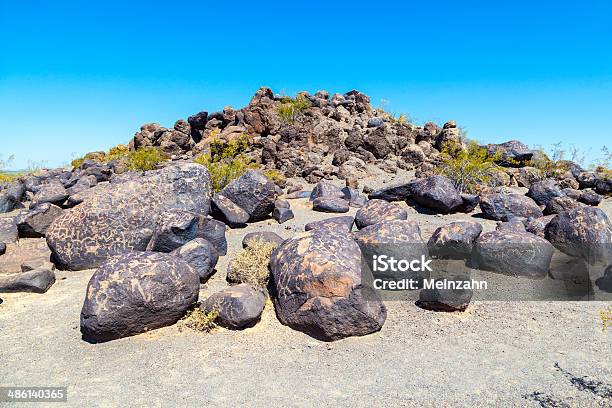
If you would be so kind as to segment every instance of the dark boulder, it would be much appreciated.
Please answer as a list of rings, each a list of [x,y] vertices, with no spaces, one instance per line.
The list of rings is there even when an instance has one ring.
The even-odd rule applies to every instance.
[[[471,253],[475,241],[482,231],[482,225],[474,221],[455,221],[436,229],[428,242],[428,249],[431,256],[441,259],[467,259]]]
[[[427,178],[414,181],[410,183],[412,199],[421,206],[444,213],[448,213],[452,212],[462,205],[463,201],[459,193],[448,178],[439,175],[435,175]]]
[[[47,202],[39,205],[20,216],[16,218],[18,232],[20,238],[36,238],[45,237],[48,229],[55,219],[61,216],[63,212],[63,210],[57,206]]]
[[[595,191],[599,194],[604,195],[608,195],[612,194],[612,179],[599,179],[595,186]]]
[[[22,292],[45,293],[55,282],[55,275],[52,270],[45,268],[40,268],[22,273],[4,275],[0,275],[0,293],[13,292]]]
[[[557,214],[547,225],[545,231],[545,237],[559,250],[571,256],[582,258],[590,264],[601,262],[612,262],[612,224],[604,212],[599,208],[584,206]]]
[[[423,309],[441,312],[450,312],[463,311],[468,307],[474,291],[470,288],[465,289],[466,283],[470,281],[469,276],[456,274],[452,274],[442,278],[438,278],[433,281],[432,288],[425,288],[420,291],[419,299],[415,304]]]
[[[583,171],[576,175],[575,177],[579,184],[580,189],[593,188],[595,187],[599,179],[596,173],[592,171]]]
[[[495,193],[481,196],[480,207],[485,218],[500,221],[506,221],[513,217],[538,218],[544,215],[538,206],[531,198],[517,194],[511,194]]]
[[[556,215],[548,215],[542,217],[530,219],[527,223],[525,227],[526,231],[545,239],[545,229],[548,224]]]
[[[494,231],[481,234],[475,243],[470,266],[479,269],[515,276],[522,276],[536,278],[544,278],[548,272],[554,248],[548,241],[535,235],[525,232],[505,230],[503,231]]]
[[[319,182],[313,189],[310,195],[310,201],[313,201],[318,198],[344,198],[344,192],[338,187],[330,183],[326,182]]]
[[[5,190],[0,191],[0,213],[4,213],[9,212],[15,209],[23,207],[21,203],[25,193],[26,189],[23,183],[18,182],[14,182],[9,185]]]
[[[341,198],[325,197],[320,197],[313,200],[313,209],[314,211],[334,213],[343,213],[349,211],[349,202]]]
[[[496,231],[509,231],[522,232],[526,232],[525,223],[526,219],[519,217],[514,217],[502,222],[497,222]]]
[[[381,126],[372,130],[364,139],[364,146],[365,150],[370,152],[378,159],[383,159],[387,157],[393,150],[393,146],[388,136],[388,130],[386,126]]]
[[[59,181],[56,181],[51,183],[43,185],[34,196],[30,205],[30,208],[35,208],[35,207],[45,203],[50,203],[59,206],[61,206],[68,197],[69,195],[67,191],[64,187]]]
[[[245,227],[250,217],[249,213],[248,213],[223,195],[219,194],[215,194],[211,201],[211,215],[217,219],[225,223],[232,228],[240,228]]]
[[[197,238],[203,238],[210,242],[217,251],[219,255],[226,255],[228,246],[226,236],[226,225],[219,221],[212,219],[201,217],[198,226]]]
[[[355,216],[355,225],[360,229],[380,222],[394,220],[407,220],[408,215],[406,210],[396,205],[383,200],[373,199],[375,200],[370,200],[361,208],[357,212]]]
[[[168,254],[147,252],[132,252],[109,259],[100,266],[92,276],[87,287],[86,296],[81,313],[81,332],[86,340],[96,342],[107,341],[133,335],[176,323],[197,300],[200,284],[198,275],[184,260]]]
[[[276,207],[275,207],[272,215],[275,220],[280,224],[282,224],[289,220],[294,218],[295,217],[293,212],[290,208]]]
[[[281,244],[286,240],[274,232],[268,231],[260,231],[258,232],[253,232],[246,234],[243,238],[242,243],[242,247],[245,248],[249,247],[249,242],[254,241],[258,241],[268,243],[272,243],[275,247]]]
[[[368,199],[379,199],[387,201],[405,201],[411,197],[411,183],[400,183],[402,184],[397,184],[380,189],[373,192],[368,195]]]
[[[552,198],[547,204],[543,212],[546,215],[556,214],[573,209],[579,207],[586,205],[579,202],[569,197],[565,196],[561,196]]]
[[[274,203],[278,195],[277,191],[274,184],[260,172],[255,170],[250,170],[240,177],[232,181],[222,190],[221,194],[248,213],[251,221],[256,221],[268,217],[274,208]]]
[[[313,230],[287,240],[273,252],[270,264],[273,282],[277,295],[274,299],[277,316],[282,323],[319,339],[330,341],[352,336],[360,336],[375,332],[381,329],[386,317],[386,309],[382,302],[362,284],[361,265],[361,253],[357,243],[345,235],[326,230]]]
[[[398,260],[412,261],[428,257],[428,248],[421,236],[420,229],[416,221],[408,220],[392,220],[370,225],[352,234],[353,239],[357,242],[361,250],[364,261],[375,278],[381,278],[388,277],[400,279],[412,279],[419,281],[429,277],[428,271],[390,271],[374,270],[374,258],[384,256]]]
[[[355,219],[351,216],[340,216],[338,217],[334,217],[308,223],[305,226],[305,231],[308,231],[316,229],[329,229],[339,233],[348,233],[352,230]]]
[[[65,269],[78,270],[96,267],[109,257],[127,252],[145,250],[154,233],[160,215],[170,210],[183,210],[203,216],[209,212],[211,189],[210,177],[205,167],[194,163],[181,163],[166,167],[160,170],[150,171],[141,176],[126,177],[95,194],[89,194],[82,203],[64,213],[53,222],[47,231],[47,242],[52,251],[56,263]]]
[[[455,209],[456,212],[471,213],[477,207],[480,202],[480,196],[473,194],[461,193],[460,195],[462,200],[462,204]]]
[[[203,238],[196,238],[186,243],[180,247],[172,251],[171,254],[187,262],[198,275],[201,281],[205,282],[214,274],[219,255],[213,245]]]
[[[603,276],[597,279],[596,282],[597,287],[601,290],[608,293],[612,293],[612,265],[609,265],[606,269]]]
[[[0,256],[5,254],[6,252],[6,244],[4,242],[0,242]]]
[[[533,183],[530,188],[526,196],[531,198],[539,205],[546,206],[550,200],[556,197],[560,197],[564,195],[561,190],[560,186],[556,182],[555,180],[550,179],[546,179],[541,181]]]
[[[489,144],[487,147],[489,154],[494,155],[498,155],[499,157],[498,163],[507,166],[517,166],[532,159],[534,153],[526,145],[519,141],[515,140],[513,140],[499,144]]]
[[[594,206],[598,206],[604,198],[593,190],[584,190],[577,199],[578,201],[587,205]]]
[[[170,252],[182,246],[196,237],[197,233],[198,220],[198,216],[189,212],[178,210],[172,210],[161,214],[157,219],[155,231],[150,241],[147,246],[147,251],[164,252]]]
[[[217,316],[214,321],[224,327],[232,329],[239,329],[252,326],[258,321],[263,311],[267,297],[262,288],[258,287],[254,285],[245,283],[229,287],[213,294],[204,301],[202,303],[200,307],[206,313],[216,312]]]

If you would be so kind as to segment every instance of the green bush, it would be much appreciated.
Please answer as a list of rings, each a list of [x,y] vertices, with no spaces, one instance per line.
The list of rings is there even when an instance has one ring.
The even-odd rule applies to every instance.
[[[206,166],[210,174],[213,189],[216,193],[221,190],[233,180],[241,176],[247,171],[257,167],[245,153],[250,145],[249,135],[243,134],[242,136],[228,142],[217,138],[212,140],[209,148],[209,152],[196,157],[194,162]]]
[[[310,101],[303,95],[299,95],[294,99],[287,97],[283,97],[280,104],[277,108],[277,112],[281,120],[285,123],[289,124],[294,123],[298,115],[306,110],[311,107]]]
[[[191,310],[189,310],[179,323],[179,331],[184,327],[197,331],[204,332],[209,332],[216,327],[215,320],[218,317],[219,313],[217,309],[212,310],[207,314],[198,307],[196,307]]]
[[[155,169],[157,165],[167,159],[166,155],[160,148],[154,147],[142,147],[134,151],[130,151],[127,156],[127,167],[131,170],[147,171]]]
[[[276,169],[270,169],[263,171],[264,176],[274,183],[281,186],[286,182],[286,178],[284,174],[278,170]]]
[[[480,147],[476,141],[469,141],[464,149],[460,144],[448,142],[443,146],[441,154],[441,163],[433,170],[438,174],[448,177],[452,182],[458,191],[469,193],[476,192],[480,186],[489,186],[492,182],[492,176],[498,166],[494,163],[500,159],[500,154],[490,155],[485,147]]]
[[[276,243],[262,241],[257,239],[254,239],[248,242],[248,246],[244,249],[238,252],[232,260],[228,269],[227,276],[228,281],[235,284],[245,283],[249,283],[262,286],[266,286],[269,278],[269,270],[268,265],[273,251],[276,246]]]

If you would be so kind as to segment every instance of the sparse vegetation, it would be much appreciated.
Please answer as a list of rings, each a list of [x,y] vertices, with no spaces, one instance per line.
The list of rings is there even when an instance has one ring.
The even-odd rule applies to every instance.
[[[186,313],[179,323],[179,329],[186,327],[193,330],[201,332],[209,332],[216,327],[215,320],[218,317],[219,313],[217,309],[215,309],[207,313],[203,311],[198,307],[196,307]]]
[[[448,142],[444,145],[441,154],[441,164],[435,169],[436,173],[446,176],[451,180],[458,191],[467,193],[476,192],[480,186],[489,186],[492,181],[492,174],[498,166],[494,163],[500,158],[500,154],[490,155],[486,148],[479,146],[477,142],[473,141],[468,141],[465,149],[460,144]]]
[[[277,109],[277,112],[283,122],[289,124],[294,123],[298,115],[306,110],[311,107],[310,101],[303,95],[299,95],[294,99],[287,97],[283,97],[279,106]]]
[[[276,246],[275,244],[258,240],[251,240],[248,247],[238,252],[231,262],[228,271],[227,280],[232,283],[249,283],[264,286],[267,284],[269,277],[269,271],[268,266],[272,252]]]
[[[286,178],[283,173],[276,169],[268,169],[263,172],[264,176],[265,176],[271,181],[276,184],[281,186],[285,183],[286,179]]]
[[[74,159],[71,163],[72,167],[76,168],[82,165],[85,160],[92,160],[101,163],[107,163],[113,161],[121,162],[130,170],[134,170],[145,171],[155,169],[159,163],[167,159],[166,154],[158,147],[145,146],[131,152],[127,145],[120,144],[111,148],[107,153],[101,152],[91,152],[82,157]]]
[[[249,170],[257,167],[245,153],[250,145],[250,140],[248,134],[243,134],[242,136],[228,142],[217,138],[213,139],[210,144],[209,152],[199,156],[193,161],[206,166],[210,174],[213,187],[213,190],[217,192],[221,190],[234,179],[239,177]]]
[[[11,155],[5,160],[0,159],[0,182],[7,182],[13,180],[17,175],[16,173],[10,172],[5,171],[6,167],[14,160],[14,155]]]

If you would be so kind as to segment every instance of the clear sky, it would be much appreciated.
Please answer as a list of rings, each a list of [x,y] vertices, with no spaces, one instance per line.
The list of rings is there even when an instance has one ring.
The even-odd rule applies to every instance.
[[[386,101],[384,108],[395,113],[407,113],[415,122],[455,120],[480,142],[500,142],[515,138],[530,144],[547,146],[559,141],[588,150],[593,158],[604,143],[612,146],[612,1],[367,1],[146,1],[0,0],[0,155],[16,155],[12,168],[23,169],[30,161],[55,166],[69,162],[73,156],[127,142],[144,122],[157,122],[167,126],[198,111],[244,106],[258,87],[266,85],[278,93],[293,94],[299,90],[345,92],[354,88],[370,95],[375,107]]]

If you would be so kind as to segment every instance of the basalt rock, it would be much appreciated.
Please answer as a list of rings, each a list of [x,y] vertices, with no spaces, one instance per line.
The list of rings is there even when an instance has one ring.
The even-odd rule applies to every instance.
[[[19,236],[23,238],[34,238],[45,237],[47,230],[54,220],[61,216],[63,212],[62,209],[50,203],[46,202],[38,205],[35,208],[16,218]]]
[[[547,179],[532,184],[526,196],[531,198],[539,205],[546,206],[550,200],[554,198],[563,196],[560,186],[552,179]]]
[[[501,221],[506,221],[513,217],[538,218],[542,216],[542,211],[538,206],[531,198],[517,194],[511,194],[495,193],[481,196],[480,207],[485,218]]]
[[[427,178],[415,181],[410,184],[411,195],[413,200],[420,205],[427,208],[444,213],[448,213],[452,212],[462,205],[463,201],[460,195],[452,183],[448,178],[439,175],[435,175]]]
[[[55,263],[66,269],[77,270],[96,267],[112,256],[128,252],[145,250],[158,225],[159,216],[170,210],[179,210],[193,212],[202,216],[208,214],[211,194],[211,184],[208,172],[204,166],[192,163],[181,163],[146,173],[139,177],[128,177],[114,184],[100,194],[89,195],[84,202],[65,212],[52,223],[46,234],[47,242],[52,251]]]
[[[351,216],[340,216],[338,217],[334,217],[318,221],[314,221],[306,224],[305,227],[305,231],[308,231],[318,229],[328,229],[340,233],[348,233],[352,230],[355,219]]]
[[[375,200],[370,200],[361,208],[357,212],[355,216],[355,225],[360,229],[380,222],[394,220],[406,220],[408,216],[407,211],[395,204],[389,203],[383,200],[373,199]]]
[[[553,215],[549,215],[537,218],[531,219],[527,223],[525,227],[526,231],[545,239],[545,229],[548,224],[555,216],[554,213]]]
[[[310,201],[313,201],[318,198],[344,198],[344,192],[338,187],[330,183],[326,182],[319,182],[313,189],[310,195]]]
[[[482,225],[473,221],[455,221],[436,229],[428,242],[429,255],[442,259],[467,259],[471,253],[475,241],[482,231]]]
[[[182,246],[195,238],[197,234],[198,216],[189,212],[178,210],[172,210],[161,214],[156,221],[157,225],[150,241],[147,246],[147,251],[164,252],[170,252]]]
[[[573,199],[569,197],[563,196],[555,197],[548,201],[544,210],[545,215],[557,214],[566,211],[579,207],[584,206],[584,204]]]
[[[214,274],[219,255],[213,245],[203,238],[197,238],[188,242],[171,252],[171,254],[183,260],[192,267],[199,277],[202,282],[205,282]]]
[[[276,292],[275,303],[277,316],[282,323],[319,339],[330,341],[352,336],[361,336],[380,330],[386,318],[386,309],[380,300],[375,300],[375,293],[367,293],[368,288],[362,284],[361,267],[361,253],[357,243],[345,235],[326,230],[313,230],[302,234],[286,241],[273,252],[270,264],[273,282]]]
[[[549,269],[552,256],[554,250],[552,245],[544,239],[526,232],[506,230],[502,231],[494,231],[482,234],[476,240],[472,256],[471,266],[476,268],[514,276],[522,276],[536,278],[541,278],[545,277]]]
[[[224,327],[232,329],[240,329],[254,325],[259,319],[264,308],[266,300],[266,295],[262,288],[249,284],[239,284],[222,290],[215,293],[202,302],[200,307],[206,314],[215,311],[218,313],[215,322]]]
[[[281,244],[286,240],[274,232],[268,231],[261,231],[259,232],[253,232],[246,234],[243,238],[242,243],[242,247],[245,248],[249,247],[249,243],[252,241],[257,241],[274,244],[272,245],[276,246]]]
[[[220,193],[248,213],[250,221],[255,221],[263,219],[270,215],[274,208],[274,203],[278,195],[275,185],[269,180],[259,171],[252,170],[245,173],[245,174],[229,183]]]
[[[219,193],[213,196],[211,203],[211,215],[225,223],[232,228],[240,228],[245,227],[251,216],[244,210],[227,198]]]
[[[199,278],[195,271],[184,261],[168,254],[145,252],[132,252],[109,259],[96,270],[89,282],[81,314],[81,332],[86,340],[93,342],[102,342],[133,335],[176,323],[198,298],[199,286]]]
[[[592,190],[584,190],[576,200],[587,205],[594,206],[598,206],[601,202],[603,199],[603,197]]]
[[[469,276],[456,274],[452,274],[442,278],[438,278],[434,280],[433,288],[422,289],[419,295],[419,299],[415,304],[423,309],[441,312],[449,312],[464,311],[468,306],[473,294],[472,288],[454,289],[445,287],[451,284],[456,285],[460,283],[465,286],[464,282],[469,281]],[[439,283],[441,287],[438,288]]]
[[[569,255],[581,258],[591,264],[602,262],[612,262],[612,224],[604,212],[599,208],[584,206],[557,214],[547,225],[545,231],[545,237],[559,250]]]
[[[54,272],[52,270],[44,268],[37,269],[21,273],[4,275],[0,275],[0,293],[13,292],[22,292],[45,293],[56,281]]]
[[[411,183],[400,183],[377,190],[369,194],[368,197],[370,199],[379,199],[387,201],[405,201],[411,197]]]
[[[320,197],[313,200],[313,209],[314,211],[334,213],[344,213],[349,211],[349,202],[341,198],[325,197]]]

